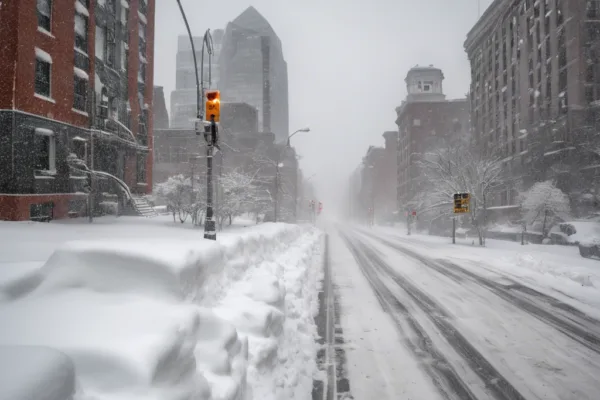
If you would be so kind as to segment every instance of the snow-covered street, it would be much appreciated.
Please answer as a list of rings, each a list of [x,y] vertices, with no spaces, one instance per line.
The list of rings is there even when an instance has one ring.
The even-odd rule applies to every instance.
[[[328,228],[330,236],[333,282],[339,293],[347,363],[347,371],[354,398],[422,399],[597,399],[600,392],[600,290],[600,263],[579,257],[576,247],[529,245],[489,240],[487,248],[478,248],[465,239],[452,246],[447,238],[407,234],[396,228],[366,228],[342,226]]]
[[[220,233],[217,242],[202,240],[202,230],[172,222],[172,217],[149,219],[136,217],[102,218],[91,224],[83,221],[66,221],[47,224],[1,222],[0,227],[0,362],[0,400],[37,399],[51,400],[82,399],[204,399],[208,400],[289,399],[309,399],[316,370],[316,329],[314,317],[318,309],[318,286],[322,275],[321,232],[311,227],[281,224],[242,224]]]

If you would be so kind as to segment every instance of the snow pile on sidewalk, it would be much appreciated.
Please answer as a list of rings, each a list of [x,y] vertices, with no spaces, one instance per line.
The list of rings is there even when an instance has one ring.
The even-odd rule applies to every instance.
[[[315,229],[281,224],[266,224],[234,233],[221,235],[217,243],[196,239],[169,237],[165,238],[123,239],[97,238],[66,243],[57,249],[40,269],[32,263],[18,272],[26,263],[4,264],[0,278],[0,366],[6,366],[7,354],[26,351],[42,359],[53,360],[43,352],[55,351],[74,365],[73,385],[69,386],[68,367],[55,385],[77,391],[76,398],[109,399],[298,399],[309,398],[315,366],[314,327],[313,315],[316,311],[318,266],[315,262],[320,235]],[[0,399],[30,398],[27,392],[15,398],[16,389],[0,384]],[[38,368],[40,377],[29,377],[43,382],[62,368],[45,368],[42,362]],[[47,392],[35,399],[60,399]],[[53,362],[58,366],[61,356],[56,356]]]
[[[504,276],[554,297],[593,316],[600,317],[600,265],[598,260],[582,258],[577,246],[545,245],[529,244],[525,245],[515,242],[487,239],[485,247],[477,246],[475,238],[457,239],[454,246],[449,238],[416,234],[409,236],[398,230],[378,227],[376,231],[379,235],[388,233],[388,238],[397,238],[403,246],[440,258],[451,259],[462,266],[493,279]]]

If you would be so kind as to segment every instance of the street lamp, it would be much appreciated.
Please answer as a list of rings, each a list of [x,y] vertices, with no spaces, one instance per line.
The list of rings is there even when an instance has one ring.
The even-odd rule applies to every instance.
[[[290,139],[295,135],[300,132],[310,132],[310,128],[306,127],[301,129],[300,129],[294,132],[288,136],[287,141],[287,147],[290,147]]]
[[[296,161],[296,166],[294,176],[294,219],[297,220],[297,216],[298,184],[298,166]],[[295,131],[288,136],[286,146],[289,150],[290,146],[290,139],[295,135],[300,132],[310,132],[310,127],[304,127],[306,128],[299,129]],[[275,222],[277,222],[277,216],[275,216]],[[276,173],[279,173],[278,167]],[[278,196],[278,191],[275,195]]]
[[[204,239],[216,240],[216,225],[214,216],[213,201],[213,189],[212,178],[213,170],[212,166],[214,147],[217,146],[217,128],[215,118],[211,118],[210,125],[203,125],[204,115],[203,101],[204,93],[204,52],[206,48],[208,54],[209,68],[208,82],[211,87],[211,75],[213,48],[213,43],[209,28],[205,33],[202,40],[201,59],[202,64],[201,67],[202,72],[200,78],[199,75],[195,47],[193,38],[189,24],[180,0],[177,0],[178,5],[186,27],[188,34],[190,40],[194,64],[197,93],[196,132],[198,136],[201,130],[204,130],[204,135],[207,142],[206,150],[207,164],[207,206],[204,230]]]

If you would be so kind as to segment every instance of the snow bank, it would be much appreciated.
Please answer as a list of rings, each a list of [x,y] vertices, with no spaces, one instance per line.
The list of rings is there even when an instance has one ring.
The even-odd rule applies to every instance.
[[[65,354],[49,348],[29,346],[0,346],[0,400],[65,400],[72,399],[75,393],[76,384],[75,377],[75,368],[73,363]]]
[[[195,231],[195,239],[173,235],[163,238],[130,235],[134,238],[96,237],[61,244],[41,267],[38,261],[16,262],[14,253],[7,252],[10,262],[0,259],[8,268],[0,276],[0,346],[42,346],[62,352],[66,360],[73,363],[81,389],[77,396],[118,399],[217,399],[228,400],[309,398],[315,366],[313,305],[317,300],[317,280],[313,259],[320,235],[315,229],[283,224],[264,224],[237,232],[221,234],[216,242],[201,240],[201,232]],[[21,225],[25,231],[38,225]]]

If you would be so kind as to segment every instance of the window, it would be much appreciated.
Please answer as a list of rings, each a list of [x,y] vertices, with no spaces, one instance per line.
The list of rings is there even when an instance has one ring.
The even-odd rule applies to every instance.
[[[145,41],[146,37],[146,27],[143,23],[139,23],[139,27],[138,31],[140,39],[141,39]]]
[[[139,3],[139,10],[142,14],[146,15],[147,13],[147,0],[140,0]]]
[[[121,69],[123,72],[127,72],[128,68],[128,55],[129,53],[127,45],[125,43],[121,43],[121,56],[120,54],[121,60]]]
[[[34,153],[35,161],[34,169],[40,171],[56,171],[55,162],[55,141],[54,132],[50,130],[41,128],[36,128],[34,138]]]
[[[138,184],[139,183],[146,183],[146,155],[144,154],[137,154],[137,166],[136,171],[137,171],[136,175]]]
[[[555,8],[556,10],[557,15],[556,20],[557,27],[561,27],[559,26],[562,25],[564,21],[564,17],[562,11],[562,4],[561,0],[556,0]]]
[[[138,75],[138,81],[142,83],[144,83],[146,80],[146,64],[141,62],[140,62],[139,66]]]
[[[115,10],[115,0],[106,0],[105,2],[106,8],[107,8],[109,12],[114,14]]]
[[[88,25],[87,18],[80,14],[75,14],[75,47],[87,53],[88,51]]]
[[[123,41],[126,43],[130,42],[129,41],[129,31],[128,27],[129,15],[129,9],[123,6],[121,8],[121,21],[123,36]]]
[[[115,66],[115,62],[116,44],[115,30],[111,28],[106,30],[106,60],[107,64],[111,66]]]
[[[37,6],[38,26],[44,29],[49,32],[51,31],[51,18],[52,0],[37,0]]]
[[[432,91],[433,83],[432,81],[425,81],[423,86],[423,90],[424,92],[428,92]]]
[[[74,76],[74,99],[73,108],[82,111],[86,111],[87,95],[87,80],[82,78],[78,76]]]
[[[117,120],[118,118],[118,99],[114,97],[113,97],[109,99],[108,103],[109,107],[108,112],[108,118],[112,120]]]
[[[50,79],[51,71],[51,63],[46,60],[40,58],[36,58],[35,83],[35,93],[39,94],[46,97],[50,97],[51,91]]]
[[[594,100],[594,93],[593,86],[589,85],[588,84],[585,88],[585,95],[586,101],[588,104],[593,102]]]
[[[53,219],[53,214],[54,202],[46,202],[45,203],[35,204],[30,204],[30,220],[33,221],[43,222],[47,222]]]
[[[106,33],[106,28],[101,26],[96,25],[95,38],[95,56],[101,60],[105,60]]]
[[[108,117],[108,105],[109,101],[108,97],[107,90],[106,88],[102,88],[101,93],[101,95],[99,107],[99,117],[103,119],[109,118]]]

